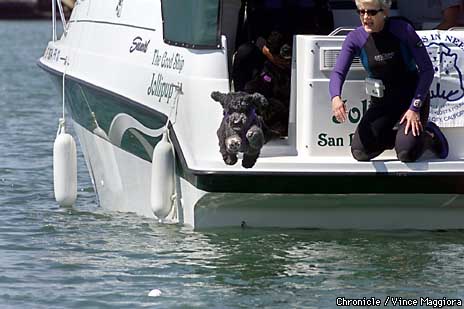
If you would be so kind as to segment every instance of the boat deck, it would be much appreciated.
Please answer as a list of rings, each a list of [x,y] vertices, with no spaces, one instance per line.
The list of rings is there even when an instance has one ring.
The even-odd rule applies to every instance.
[[[434,173],[438,174],[449,173],[464,173],[464,158],[450,157],[444,160],[438,159],[429,151],[425,151],[423,155],[417,162],[403,163],[397,159],[394,150],[388,150],[378,157],[368,162],[359,162],[350,156],[310,156],[298,155],[296,149],[291,147],[286,139],[271,140],[263,147],[262,152],[255,166],[250,169],[244,169],[241,165],[241,155],[239,155],[239,161],[233,166],[226,166],[223,161],[205,160],[198,160],[193,165],[189,164],[189,169],[204,172],[238,172],[254,174],[266,172],[294,173],[306,173],[349,174],[363,173],[386,174],[391,173],[395,174],[402,173],[408,174],[415,173]]]

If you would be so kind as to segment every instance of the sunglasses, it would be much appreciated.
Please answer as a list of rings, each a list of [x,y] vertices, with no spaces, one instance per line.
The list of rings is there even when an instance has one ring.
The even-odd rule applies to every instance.
[[[379,10],[371,9],[366,10],[362,9],[358,9],[357,11],[356,9],[357,13],[361,16],[363,16],[367,13],[368,16],[374,16],[378,14],[380,12],[384,10],[382,9],[377,9]]]

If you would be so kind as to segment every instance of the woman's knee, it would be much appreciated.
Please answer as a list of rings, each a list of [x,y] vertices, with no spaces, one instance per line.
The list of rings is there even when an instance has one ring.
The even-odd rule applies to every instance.
[[[359,149],[355,149],[351,148],[352,157],[358,161],[368,161],[372,158],[371,155],[364,150]]]
[[[411,131],[407,133],[409,134],[404,134],[404,125],[401,125],[398,130],[395,142],[395,148],[398,159],[403,162],[413,162],[417,161],[422,154],[424,150],[424,135],[423,133],[418,136],[414,136]]]
[[[413,162],[417,161],[420,155],[421,154],[414,150],[400,150],[402,151],[397,151],[397,157],[400,161],[405,162]]]

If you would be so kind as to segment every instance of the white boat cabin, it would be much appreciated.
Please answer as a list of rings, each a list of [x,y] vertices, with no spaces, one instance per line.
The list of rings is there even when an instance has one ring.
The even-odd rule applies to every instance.
[[[364,82],[366,74],[359,60],[355,59],[345,83],[343,96],[347,101],[349,110],[348,121],[342,125],[332,117],[328,86],[330,73],[334,66],[346,33],[360,24],[354,1],[340,0],[327,1],[332,9],[334,31],[329,35],[313,35],[294,33],[292,65],[292,75],[288,138],[270,141],[264,148],[262,156],[277,156],[300,155],[314,157],[344,157],[351,160],[350,145],[355,128],[369,105],[369,97],[366,93]],[[432,100],[430,115],[430,119],[442,127],[450,142],[449,160],[456,160],[464,157],[464,144],[456,142],[463,133],[464,119],[464,92],[462,71],[464,67],[464,30],[458,28],[453,31],[441,31],[432,29],[440,21],[424,20],[418,33],[429,51],[435,70],[435,78],[430,91]],[[181,0],[163,1],[164,27],[165,42],[201,49],[215,46],[223,49],[227,53],[229,68],[238,44],[237,39],[240,35],[236,29],[243,29],[247,16],[240,13],[241,1],[230,1],[204,0],[190,1],[187,5]],[[405,13],[410,9],[404,0],[393,3],[390,15],[400,15],[399,6]],[[387,151],[379,159],[396,159],[395,153]]]

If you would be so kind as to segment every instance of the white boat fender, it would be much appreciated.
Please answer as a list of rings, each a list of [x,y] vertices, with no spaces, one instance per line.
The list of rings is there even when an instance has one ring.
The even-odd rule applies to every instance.
[[[54,191],[55,199],[60,206],[73,206],[77,197],[77,165],[76,144],[73,138],[70,134],[65,133],[64,126],[64,121],[60,121],[60,125],[57,136],[54,143],[53,152],[53,163],[54,185]]]
[[[175,169],[173,147],[169,140],[166,131],[161,139],[157,144],[153,150],[151,186],[151,205],[153,212],[158,219],[163,219],[172,211],[172,198],[174,194],[174,176],[175,174],[174,167]]]

